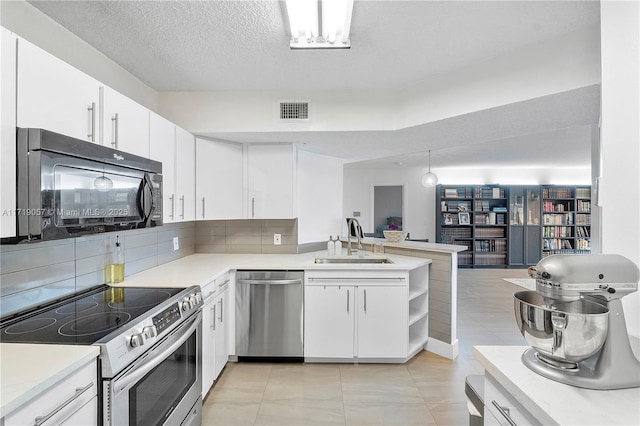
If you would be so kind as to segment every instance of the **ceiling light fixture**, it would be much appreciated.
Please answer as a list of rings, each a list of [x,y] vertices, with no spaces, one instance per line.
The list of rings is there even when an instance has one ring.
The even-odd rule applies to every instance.
[[[290,49],[350,48],[350,40],[349,36],[353,6],[353,0],[286,0],[286,5],[291,31]]]
[[[423,186],[426,187],[434,187],[436,186],[438,182],[438,178],[435,174],[431,172],[430,167],[430,158],[431,158],[430,154],[431,150],[428,151],[429,155],[429,168],[427,173],[423,175],[421,181]]]

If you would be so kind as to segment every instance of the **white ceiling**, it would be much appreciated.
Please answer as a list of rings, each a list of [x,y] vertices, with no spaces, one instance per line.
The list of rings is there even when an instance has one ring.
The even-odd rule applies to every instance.
[[[355,0],[350,50],[328,51],[293,51],[289,49],[284,4],[277,1],[29,1],[33,5],[90,44],[157,91],[305,91],[328,90],[406,89],[437,76],[514,51],[529,44],[551,39],[599,23],[599,3],[595,1],[378,1]],[[293,141],[309,150],[342,157],[351,162],[379,166],[401,161],[408,165],[425,166],[426,153],[420,142],[437,137],[444,150],[432,152],[433,158],[451,156],[459,164],[497,163],[518,157],[540,162],[548,160],[534,140],[554,141],[569,152],[581,151],[566,162],[589,164],[589,149],[578,135],[585,130],[557,131],[597,122],[599,111],[598,88],[586,88],[558,95],[392,132],[353,132],[227,133],[210,135],[233,141]],[[551,132],[548,138],[540,132]]]

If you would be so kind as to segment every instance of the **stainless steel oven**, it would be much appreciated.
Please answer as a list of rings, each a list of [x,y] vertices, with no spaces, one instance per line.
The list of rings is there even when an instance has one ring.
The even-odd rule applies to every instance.
[[[201,425],[201,375],[202,315],[199,311],[191,320],[181,325],[125,370],[112,379],[103,381],[104,425]]]
[[[199,285],[188,288],[141,288],[102,286],[17,317],[11,317],[0,323],[0,343],[39,343],[99,346],[100,410],[99,418],[104,426],[201,425],[202,350],[202,296]]]
[[[15,212],[17,231],[14,243],[23,239],[42,240],[57,239],[92,233],[162,225],[162,163],[41,129],[18,128],[17,133],[17,204]]]

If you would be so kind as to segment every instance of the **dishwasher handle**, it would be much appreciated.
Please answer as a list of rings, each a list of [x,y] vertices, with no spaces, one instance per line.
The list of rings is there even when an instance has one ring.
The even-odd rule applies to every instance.
[[[283,279],[279,280],[277,279],[273,280],[267,279],[263,280],[259,279],[239,279],[236,281],[240,284],[257,285],[298,285],[303,283],[303,281],[299,279]]]

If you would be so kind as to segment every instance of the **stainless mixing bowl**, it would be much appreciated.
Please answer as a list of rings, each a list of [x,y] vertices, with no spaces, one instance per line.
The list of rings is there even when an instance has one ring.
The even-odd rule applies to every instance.
[[[520,331],[528,343],[542,355],[557,361],[575,363],[586,359],[597,353],[605,342],[608,326],[608,308],[598,303],[583,299],[567,302],[563,302],[552,299],[546,299],[534,291],[522,291],[514,293],[514,305],[516,320]]]

